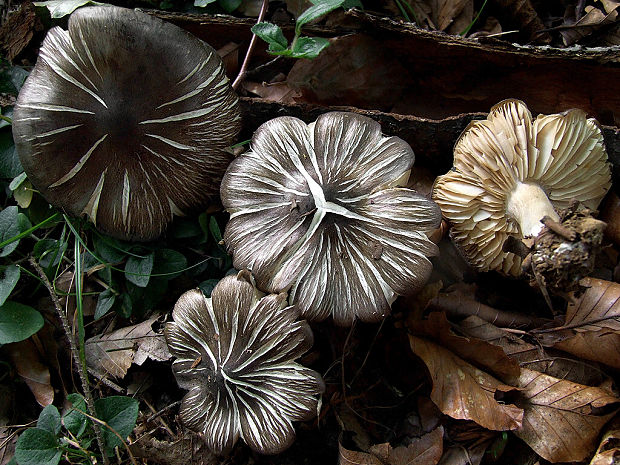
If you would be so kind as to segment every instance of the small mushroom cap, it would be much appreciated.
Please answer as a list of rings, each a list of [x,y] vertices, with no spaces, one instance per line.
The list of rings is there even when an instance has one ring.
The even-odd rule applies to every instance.
[[[68,30],[53,27],[44,40],[36,65],[21,90],[14,113],[13,132],[21,162],[30,180],[49,202],[74,216],[87,215],[98,228],[111,236],[131,240],[150,240],[161,234],[174,214],[183,214],[202,206],[218,193],[219,183],[231,157],[225,150],[233,141],[240,127],[238,101],[225,76],[221,61],[214,49],[182,29],[141,12],[113,6],[79,8],[70,16]]]
[[[165,335],[171,352],[176,358],[172,365],[179,386],[190,391],[181,402],[180,417],[184,425],[193,430],[203,433],[207,445],[216,453],[230,450],[240,436],[254,451],[266,454],[280,453],[294,442],[295,433],[292,422],[312,419],[317,413],[317,397],[324,389],[324,384],[319,374],[294,362],[312,346],[312,332],[306,321],[296,321],[297,312],[286,304],[286,294],[270,294],[265,296],[257,290],[248,271],[223,278],[215,287],[210,298],[206,298],[200,290],[188,291],[180,297],[173,310],[174,322],[166,324]]]
[[[322,115],[310,125],[296,118],[282,117],[266,122],[254,134],[250,151],[236,158],[228,168],[221,186],[222,203],[231,215],[224,234],[224,241],[232,254],[235,267],[251,269],[259,288],[272,292],[289,291],[290,301],[301,309],[303,317],[314,320],[322,320],[332,315],[336,324],[349,325],[358,317],[365,321],[378,321],[387,315],[396,296],[411,294],[423,286],[430,274],[432,266],[428,258],[438,251],[426,235],[438,226],[441,218],[437,205],[412,190],[398,187],[399,182],[407,178],[414,161],[414,154],[408,144],[396,137],[383,137],[379,124],[372,119],[351,113],[333,112]]]
[[[506,100],[493,107],[486,120],[472,122],[460,137],[455,146],[453,170],[438,178],[433,189],[433,198],[439,205],[445,218],[452,224],[451,237],[470,263],[481,271],[496,270],[506,274],[519,275],[521,271],[521,258],[512,253],[502,251],[502,246],[509,235],[523,238],[518,222],[507,211],[508,198],[518,185],[538,186],[556,209],[566,208],[572,200],[578,200],[591,209],[595,209],[611,186],[611,173],[601,131],[594,119],[587,119],[584,111],[573,109],[560,114],[540,115],[533,121],[531,114],[523,102],[516,100]],[[520,209],[529,207],[526,202]]]

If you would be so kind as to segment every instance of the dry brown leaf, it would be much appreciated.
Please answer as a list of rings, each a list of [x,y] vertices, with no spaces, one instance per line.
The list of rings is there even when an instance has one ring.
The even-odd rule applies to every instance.
[[[302,98],[296,100],[324,104],[341,105],[345,102],[352,106],[384,110],[389,110],[400,97],[404,89],[403,82],[407,81],[408,72],[399,61],[385,51],[385,46],[379,41],[357,34],[330,39],[331,45],[314,60],[297,60],[288,75],[287,83],[293,89],[301,92]]]
[[[6,53],[6,57],[9,61],[13,61],[28,45],[32,39],[35,31],[41,28],[41,23],[36,14],[34,5],[29,1],[23,3],[18,11],[10,15],[7,20],[0,29],[0,45]]]
[[[620,1],[614,0],[600,0],[600,1],[604,8],[606,13],[610,13],[615,10],[620,6]]]
[[[523,426],[514,433],[522,439],[539,455],[550,462],[578,462],[586,459],[594,450],[598,436],[603,426],[615,414],[596,415],[602,408],[618,402],[620,399],[600,388],[587,386],[556,378],[527,369],[523,369],[517,384],[522,390],[521,395],[523,401],[518,404],[524,409]]]
[[[600,362],[615,368],[620,368],[620,284],[608,281],[592,278],[585,278],[581,282],[587,289],[577,301],[568,305],[565,323],[561,327],[538,331],[538,335],[544,344],[556,348],[585,359]]]
[[[436,9],[434,12],[435,24],[437,24],[439,30],[444,31],[459,17],[466,7],[471,4],[473,14],[473,0],[435,0],[436,5]]]
[[[260,83],[249,81],[244,81],[242,84],[243,89],[260,97],[268,101],[272,101],[282,103],[294,103],[296,98],[300,97],[301,93],[298,91],[290,88],[286,82],[264,83]]]
[[[577,331],[598,331],[602,329],[608,329],[616,332],[620,335],[620,284],[594,278],[585,278],[580,282],[587,289],[577,302],[568,304],[564,327],[569,327]]]
[[[40,354],[35,345],[30,338],[22,341],[5,345],[4,348],[8,353],[19,375],[29,387],[39,405],[44,407],[51,404],[54,398],[54,390],[51,384],[49,368],[42,363]]]
[[[552,39],[551,35],[547,32],[542,32],[545,28],[536,10],[533,6],[530,0],[495,0],[496,4],[504,17],[510,15],[507,19],[510,24],[506,27],[512,29],[518,29],[520,35],[523,41],[539,43],[550,43]]]
[[[614,9],[610,12],[606,14],[599,9],[592,6],[586,6],[585,8],[586,14],[572,27],[567,28],[560,31],[565,45],[572,45],[602,27],[608,25],[617,21],[618,17],[618,11]]]
[[[441,457],[443,450],[443,428],[439,427],[419,438],[415,439],[407,446],[392,447],[389,443],[380,444],[371,446],[368,453],[348,450],[339,443],[339,465],[409,465],[413,464],[420,465],[436,465]]]
[[[410,328],[414,334],[432,339],[464,360],[484,368],[502,379],[516,377],[520,374],[519,364],[514,360],[508,357],[501,347],[484,341],[478,338],[468,338],[455,335],[452,331],[450,323],[443,312],[430,312],[428,319],[410,323]]]
[[[87,340],[85,344],[86,360],[89,367],[102,376],[108,374],[117,378],[124,377],[132,363],[140,365],[148,359],[159,361],[168,361],[171,357],[163,334],[155,333],[152,329],[152,324],[159,318],[155,316],[139,324],[118,329],[108,334],[95,336]]]
[[[620,462],[620,420],[617,416],[612,422],[606,426],[606,430],[601,440],[598,448],[589,465],[614,465]]]
[[[459,327],[464,334],[500,346],[508,356],[515,360],[521,366],[559,378],[579,383],[596,385],[602,381],[600,369],[582,360],[574,360],[564,356],[559,357],[551,355],[539,344],[533,345],[514,335],[487,322],[476,316],[471,316],[460,322]],[[515,378],[501,378],[506,383],[513,384]]]
[[[553,347],[584,359],[602,363],[620,370],[620,335],[616,333],[605,330],[600,331],[583,333],[576,333],[571,337],[560,340],[552,345]]]
[[[489,431],[471,422],[453,422],[446,427],[446,437],[450,439],[451,446],[446,449],[438,465],[479,465],[487,449],[493,442],[497,436],[496,432]]]
[[[495,430],[513,430],[520,427],[524,411],[513,405],[507,405],[501,404],[495,400],[495,393],[513,391],[514,387],[505,385],[490,375],[473,366],[446,349],[429,341],[410,335],[410,343],[413,352],[424,361],[431,376],[433,384],[431,398],[443,413],[453,418],[467,420],[471,420],[488,429]]]

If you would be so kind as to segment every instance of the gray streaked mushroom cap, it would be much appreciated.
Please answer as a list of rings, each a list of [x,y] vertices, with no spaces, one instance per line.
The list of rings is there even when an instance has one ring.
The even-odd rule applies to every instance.
[[[389,313],[391,304],[397,295],[412,294],[425,283],[431,271],[431,264],[427,257],[436,254],[437,248],[426,235],[440,224],[440,212],[436,204],[411,190],[396,186],[406,183],[415,156],[408,144],[396,137],[383,137],[379,124],[372,119],[351,113],[333,112],[322,115],[310,125],[292,117],[280,117],[263,124],[254,134],[250,151],[236,158],[228,168],[221,186],[221,200],[231,216],[223,239],[232,255],[235,267],[251,269],[259,287],[270,292],[289,290],[290,301],[299,307],[305,319],[320,320],[332,315],[336,324],[349,325],[358,317],[365,321],[378,321]]]
[[[208,45],[177,27],[141,12],[113,6],[97,6],[79,9],[71,15],[67,31],[55,26],[50,30],[43,43],[37,63],[20,92],[14,114],[13,132],[21,162],[30,180],[49,202],[75,216],[87,215],[99,229],[115,237],[132,240],[150,240],[160,235],[174,214],[182,214],[205,205],[213,197],[217,196],[220,180],[231,158],[224,150],[233,142],[240,127],[238,100],[230,86],[217,53]]]
[[[292,422],[312,419],[317,413],[317,397],[325,387],[319,374],[294,362],[312,346],[312,333],[306,321],[296,321],[297,313],[287,306],[285,294],[264,295],[257,290],[249,273],[243,270],[236,276],[225,277],[215,287],[210,298],[206,298],[200,290],[188,291],[181,296],[173,310],[173,322],[166,324],[165,333],[171,353],[176,357],[173,368],[178,384],[189,391],[182,401],[180,412],[181,421],[189,428],[202,433],[207,444],[216,454],[231,448],[240,436],[251,449],[266,454],[277,454],[291,445],[295,436]]]
[[[482,271],[495,270],[512,275],[521,274],[521,258],[515,254],[502,251],[502,247],[508,236],[524,237],[535,236],[542,226],[540,220],[544,215],[557,216],[556,210],[567,208],[572,200],[577,200],[594,210],[611,187],[611,172],[601,131],[595,119],[587,119],[583,110],[573,109],[559,114],[541,115],[534,119],[525,104],[519,100],[511,99],[500,102],[491,109],[487,119],[472,122],[459,138],[454,149],[454,166],[450,172],[437,178],[432,196],[451,225],[451,237],[471,264]]]

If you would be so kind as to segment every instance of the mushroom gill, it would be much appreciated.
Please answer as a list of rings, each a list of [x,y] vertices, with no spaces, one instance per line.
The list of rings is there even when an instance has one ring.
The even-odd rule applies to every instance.
[[[21,162],[30,180],[49,202],[74,216],[86,215],[103,232],[122,239],[135,240],[151,240],[161,234],[174,214],[183,214],[204,205],[217,194],[220,180],[231,157],[225,150],[233,141],[240,127],[238,101],[225,76],[221,61],[214,49],[180,28],[138,11],[112,6],[97,6],[77,9],[69,18],[68,31],[56,26],[51,29],[44,40],[37,63],[20,92],[14,113],[13,132]]]
[[[250,269],[256,278],[258,287],[271,292],[290,290],[290,302],[299,306],[305,319],[320,320],[332,315],[336,324],[349,325],[358,317],[365,321],[377,321],[387,315],[396,296],[411,294],[424,285],[431,271],[429,256],[436,254],[437,248],[426,235],[439,226],[440,213],[436,204],[413,191],[398,186],[405,183],[414,161],[414,154],[408,144],[396,137],[383,137],[379,124],[369,118],[350,113],[332,112],[323,115],[309,125],[296,118],[280,117],[263,124],[254,134],[250,151],[236,158],[228,168],[221,185],[221,199],[231,216],[224,235],[225,246],[232,252],[234,267]]]
[[[513,253],[503,251],[502,246],[510,235],[519,239],[538,235],[543,226],[540,221],[545,215],[557,221],[559,217],[555,210],[566,209],[573,200],[578,200],[590,209],[595,209],[611,186],[611,173],[602,134],[595,120],[586,118],[584,111],[573,109],[560,114],[540,115],[534,120],[523,102],[516,100],[506,100],[493,107],[486,120],[472,122],[459,138],[454,149],[454,167],[450,172],[437,178],[432,197],[439,205],[444,216],[451,224],[451,237],[471,264],[482,271],[494,270],[513,275],[521,274],[521,258]]]
[[[180,297],[173,310],[173,322],[166,324],[165,334],[171,353],[176,357],[172,369],[181,388],[189,390],[182,402],[179,419],[190,429],[203,433],[203,437],[210,449],[219,454],[232,448],[239,437],[253,450],[266,454],[279,453],[292,444],[295,434],[292,422],[308,420],[317,414],[317,398],[324,388],[322,379],[318,373],[294,362],[312,346],[312,333],[306,321],[296,321],[297,313],[287,305],[285,294],[264,295],[255,288],[251,275],[245,270],[234,276],[227,276],[216,285],[209,299],[199,290],[188,291]]]

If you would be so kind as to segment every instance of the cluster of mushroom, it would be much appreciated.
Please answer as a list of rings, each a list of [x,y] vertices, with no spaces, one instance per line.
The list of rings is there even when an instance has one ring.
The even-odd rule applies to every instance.
[[[223,239],[239,274],[222,279],[208,299],[197,289],[180,296],[165,334],[175,359],[173,370],[180,386],[189,391],[182,401],[180,417],[185,426],[201,433],[216,454],[230,449],[239,437],[260,453],[278,453],[290,445],[295,435],[291,422],[313,418],[324,385],[320,375],[294,361],[310,348],[313,334],[304,319],[318,322],[331,316],[337,325],[351,325],[355,319],[372,322],[384,319],[397,296],[412,294],[425,284],[432,270],[430,259],[439,249],[428,237],[439,225],[442,214],[452,224],[451,236],[474,267],[517,275],[520,271],[520,257],[501,250],[507,236],[536,236],[543,216],[558,218],[556,211],[575,198],[594,209],[610,186],[610,172],[599,128],[579,110],[533,119],[523,103],[512,99],[494,106],[487,120],[473,122],[456,143],[453,171],[435,181],[432,201],[405,187],[415,158],[411,147],[398,137],[383,137],[379,124],[368,117],[342,112],[326,113],[310,124],[288,116],[267,121],[255,133],[248,152],[232,160],[226,148],[233,142],[240,127],[238,100],[227,80],[220,60],[212,48],[176,27],[140,12],[114,7],[86,7],[72,14],[67,31],[54,27],[44,41],[38,62],[20,93],[14,116],[14,134],[22,165],[35,187],[53,204],[74,215],[86,215],[101,231],[126,240],[150,240],[160,235],[173,216],[201,208],[218,192],[230,218]]]

